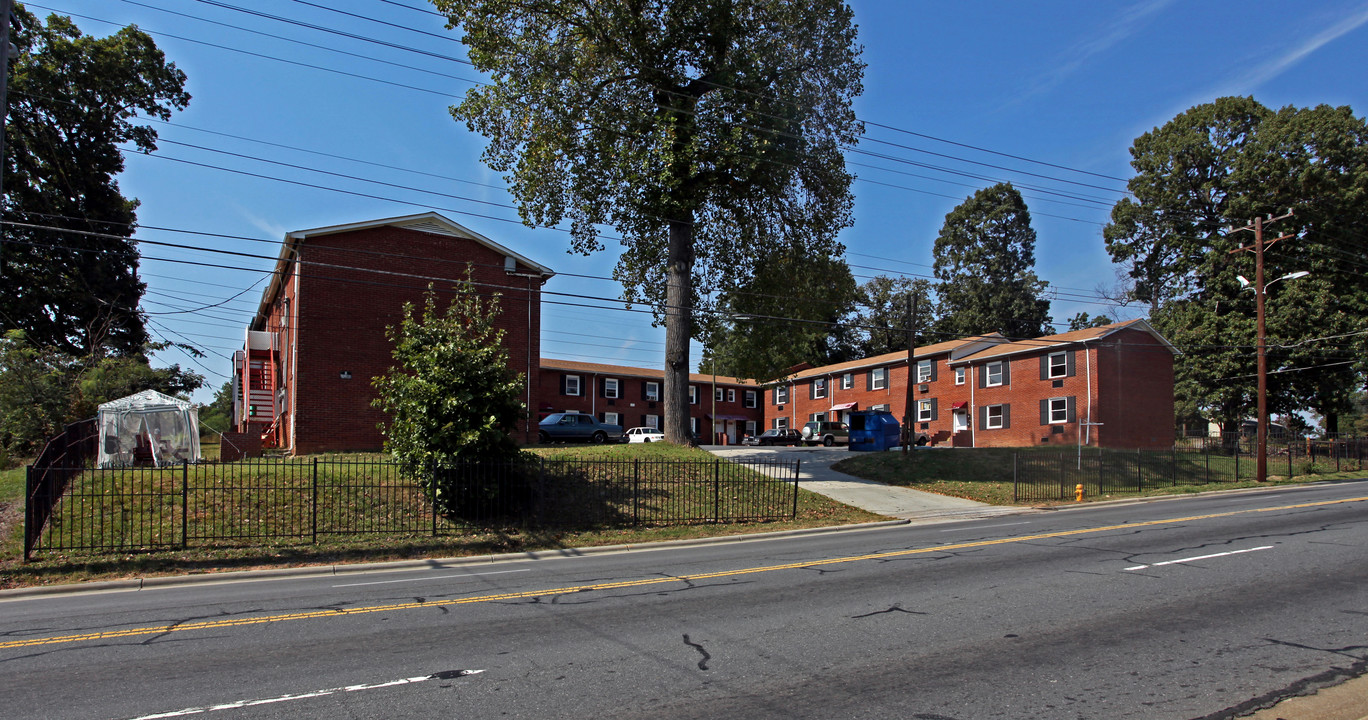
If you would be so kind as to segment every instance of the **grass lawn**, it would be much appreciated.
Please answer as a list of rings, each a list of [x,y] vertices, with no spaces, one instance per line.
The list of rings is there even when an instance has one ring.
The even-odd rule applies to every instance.
[[[761,522],[620,527],[580,531],[483,531],[437,537],[421,532],[410,534],[319,536],[318,543],[281,541],[240,547],[225,543],[170,549],[114,553],[64,552],[41,553],[30,563],[22,563],[22,521],[24,468],[0,474],[0,502],[15,510],[0,527],[3,548],[0,552],[0,588],[151,576],[218,572],[248,569],[452,557],[627,544],[721,536],[859,523],[887,519],[799,489],[797,519]],[[671,460],[712,461],[716,458],[704,451],[660,443],[627,445],[549,446],[528,449],[549,459],[639,460],[643,462]]]
[[[1060,454],[1058,450],[1006,448],[947,448],[918,450],[906,461],[900,452],[862,453],[838,462],[834,469],[860,478],[998,505],[1055,505],[1074,500],[1030,501],[1015,503],[1013,497],[1013,457],[1015,453],[1051,461]],[[1286,458],[1270,457],[1268,463],[1269,480],[1263,484],[1253,481],[1254,463],[1251,457],[1241,456],[1237,469],[1234,457],[1180,453],[1177,458],[1183,473],[1178,484],[1136,492],[1086,496],[1085,501],[1148,496],[1311,482],[1318,480],[1360,478],[1366,476],[1363,470],[1335,472],[1333,462],[1312,464],[1294,460],[1292,477],[1288,479]],[[1074,454],[1064,453],[1066,467],[1073,464]],[[1185,478],[1210,478],[1211,482],[1187,482]],[[1159,464],[1166,464],[1167,453],[1157,453]],[[1084,449],[1085,467],[1089,452]]]

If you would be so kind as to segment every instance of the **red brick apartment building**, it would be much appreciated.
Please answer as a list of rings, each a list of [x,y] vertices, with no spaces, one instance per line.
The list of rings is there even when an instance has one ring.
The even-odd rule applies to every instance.
[[[234,354],[235,429],[263,435],[264,444],[299,454],[340,451],[372,451],[382,448],[383,438],[376,426],[387,418],[370,404],[375,395],[370,379],[386,372],[393,363],[386,327],[400,325],[405,301],[420,308],[429,283],[437,290],[439,307],[444,309],[443,293],[469,275],[482,294],[501,293],[498,326],[504,330],[510,367],[528,379],[524,402],[532,408],[540,394],[540,288],[554,272],[436,213],[427,213],[291,232],[286,235],[274,275],[245,334],[244,349]],[[535,419],[525,422],[516,435],[523,443],[536,440]]]
[[[540,396],[537,417],[542,418],[550,413],[572,411],[593,414],[601,421],[622,425],[626,429],[639,426],[661,428],[663,408],[663,371],[593,363],[575,362],[545,358],[541,361]],[[764,390],[754,383],[730,377],[696,374],[690,374],[690,429],[705,441],[737,443],[744,434],[755,435],[766,413],[761,406]],[[713,438],[706,437],[710,426]]]
[[[910,383],[905,351],[802,371],[789,381],[769,388],[764,408],[766,427],[799,427],[811,420],[845,420],[851,410],[885,409],[902,418],[909,389],[913,399],[914,428],[933,444],[969,447],[1016,447],[1040,445],[1152,448],[1171,446],[1174,432],[1173,371],[1174,347],[1142,319],[1028,340],[1010,341],[997,334],[945,342],[915,349],[916,378]]]

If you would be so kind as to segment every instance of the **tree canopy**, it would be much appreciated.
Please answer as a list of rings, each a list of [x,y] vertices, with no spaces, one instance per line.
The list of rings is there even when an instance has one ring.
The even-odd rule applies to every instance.
[[[5,132],[4,215],[13,224],[5,227],[3,291],[0,295],[0,319],[7,329],[23,329],[31,343],[73,354],[140,354],[149,338],[138,306],[145,286],[137,276],[138,254],[130,239],[135,229],[137,201],[123,196],[115,179],[125,166],[120,144],[130,143],[146,153],[155,149],[156,131],[135,121],[141,116],[168,120],[173,110],[186,108],[190,97],[184,90],[186,76],[165,58],[150,36],[131,25],[106,38],[84,36],[69,18],[50,14],[45,24],[16,4],[17,26],[11,38],[19,56],[12,62]]]
[[[1047,283],[1038,279],[1033,270],[1036,234],[1030,223],[1030,214],[1020,193],[1008,183],[1001,183],[978,191],[948,214],[934,245],[935,290],[940,302],[939,330],[946,335],[958,337],[997,332],[1011,338],[1034,338],[1050,332],[1049,301],[1042,296]]]
[[[550,226],[569,219],[574,250],[587,253],[603,249],[598,227],[610,225],[622,235],[623,251],[614,275],[623,283],[625,300],[650,304],[666,327],[664,430],[669,441],[688,442],[688,341],[695,335],[694,310],[710,292],[739,290],[761,269],[757,249],[784,246],[812,257],[840,257],[836,233],[849,224],[852,201],[842,148],[854,144],[862,128],[850,105],[861,90],[863,70],[851,11],[842,0],[608,0],[573,4],[558,0],[433,0],[463,34],[471,62],[491,76],[490,84],[470,90],[452,115],[489,139],[484,162],[507,176],[525,223]]]
[[[921,345],[938,342],[940,338],[933,333],[936,326],[936,308],[931,299],[931,284],[929,280],[882,276],[877,276],[859,287],[861,309],[855,320],[860,329],[861,342],[856,357],[868,357],[907,349],[909,327],[916,327],[916,344]],[[914,319],[909,313],[909,299],[916,298]]]
[[[1104,232],[1109,253],[1128,270],[1131,298],[1149,303],[1153,324],[1183,351],[1176,368],[1179,407],[1211,416],[1228,426],[1241,420],[1256,401],[1255,298],[1236,277],[1254,278],[1252,253],[1230,251],[1253,244],[1253,234],[1230,230],[1248,225],[1253,217],[1293,212],[1267,228],[1265,240],[1290,235],[1265,253],[1269,349],[1269,408],[1282,413],[1311,408],[1330,421],[1349,408],[1351,388],[1362,385],[1368,362],[1368,336],[1362,335],[1362,318],[1368,315],[1368,275],[1363,268],[1368,212],[1368,126],[1347,107],[1284,108],[1275,112],[1248,97],[1227,97],[1194,107],[1135,140],[1131,150],[1136,175],[1128,184],[1133,197],[1119,201]],[[1306,270],[1311,276],[1277,283],[1277,277]]]

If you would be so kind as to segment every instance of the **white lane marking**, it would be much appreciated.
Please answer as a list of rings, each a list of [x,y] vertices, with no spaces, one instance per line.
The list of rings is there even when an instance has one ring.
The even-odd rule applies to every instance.
[[[1275,546],[1262,546],[1258,547],[1200,556],[1156,563],[1148,565],[1141,565],[1125,568],[1124,570],[1129,571],[1174,564],[1191,562],[1214,558],[1240,554],[1263,550],[1271,549]]]
[[[410,578],[395,580],[356,583],[333,585],[332,588],[337,588],[387,584],[433,580],[503,574],[527,572],[531,570],[525,569],[519,569],[517,570],[493,571],[488,572],[433,576],[428,576],[417,578]]]
[[[1023,522],[1019,522],[986,526],[978,526],[954,528],[941,530],[938,532],[958,532],[983,529],[1006,527],[1013,526],[1030,524],[1029,520]]]
[[[347,686],[291,695],[285,695],[273,698],[246,700],[205,707],[188,708],[180,710],[137,717],[131,720],[154,720],[200,714],[222,710],[234,709],[320,697],[343,692],[353,692],[383,688],[422,682],[433,679],[451,677],[453,673],[440,673],[426,676],[407,678],[380,683]],[[458,675],[472,675],[484,672],[484,670],[461,670]]]

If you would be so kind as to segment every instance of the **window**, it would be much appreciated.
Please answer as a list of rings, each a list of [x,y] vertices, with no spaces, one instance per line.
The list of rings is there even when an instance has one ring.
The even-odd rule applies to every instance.
[[[869,371],[869,379],[870,389],[875,390],[879,390],[886,389],[887,385],[887,381],[886,368],[874,368]]]
[[[774,419],[773,424],[774,429],[788,429],[788,418],[783,417],[779,417]]]
[[[933,420],[933,400],[919,400],[917,403],[917,422],[928,422]]]
[[[604,397],[607,398],[614,399],[619,397],[619,380],[615,378],[604,378],[603,385]]]
[[[987,429],[1001,429],[1006,427],[1006,414],[1004,405],[993,405],[985,408],[986,420],[984,424]]]
[[[1062,423],[1067,422],[1067,398],[1053,398],[1048,401],[1049,418],[1048,416],[1049,424]]]
[[[785,385],[786,386],[779,386],[774,389],[775,399],[775,403],[781,405],[788,403],[789,399],[789,387]]]
[[[986,383],[986,387],[1002,386],[1005,381],[1004,362],[995,362],[987,364],[985,369],[987,378]]]
[[[821,399],[827,396],[826,378],[814,378],[812,382],[812,399]]]
[[[658,415],[645,415],[645,420],[644,424],[648,427],[656,429],[660,429],[660,419]]]
[[[689,385],[689,402],[692,406],[698,404],[698,389],[696,385]]]
[[[827,416],[826,412],[816,412],[809,415],[809,421],[821,422],[826,420]]]
[[[965,385],[965,367],[956,367],[955,370],[955,385]]]
[[[881,405],[875,405],[870,408],[871,411],[889,411],[891,407],[887,404],[883,404]]]
[[[570,396],[581,396],[581,378],[577,375],[563,375],[563,395]]]
[[[932,360],[922,360],[917,363],[917,378],[916,382],[921,383],[925,383],[929,382],[933,379],[932,364]]]
[[[755,436],[756,434],[757,426],[756,421],[752,420],[746,420],[745,423],[745,434],[749,436]]]
[[[843,373],[841,380],[841,389],[846,390],[853,388],[853,373]]]
[[[699,431],[699,418],[695,417],[690,417],[690,429],[691,433],[697,435]]]
[[[660,396],[659,383],[649,381],[645,383],[645,400],[650,401],[658,401]]]
[[[717,402],[722,402],[724,398],[724,392],[725,392],[723,388],[714,388],[714,400]]]
[[[1059,352],[1057,353],[1051,353],[1047,358],[1047,379],[1063,378],[1068,376],[1068,352]]]
[[[744,396],[744,407],[749,408],[756,408],[757,402],[756,391],[752,390],[746,390]]]
[[[621,425],[621,416],[619,413],[611,412],[605,412],[603,415],[603,423],[611,425]]]
[[[727,391],[727,401],[734,403],[736,400],[736,390],[728,388]]]

